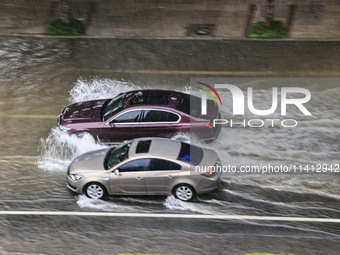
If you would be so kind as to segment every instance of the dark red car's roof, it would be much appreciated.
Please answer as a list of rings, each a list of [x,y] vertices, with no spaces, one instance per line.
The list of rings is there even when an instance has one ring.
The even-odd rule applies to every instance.
[[[203,117],[201,115],[200,98],[184,93],[175,91],[163,90],[136,90],[127,92],[124,101],[124,109],[137,106],[159,106],[172,108],[192,116],[197,117]],[[210,118],[216,115],[218,109],[211,101],[212,105],[208,108],[213,109],[208,115],[213,115],[211,116],[205,116]]]
[[[145,105],[164,106],[172,108],[176,107],[180,98],[183,97],[180,95],[185,93],[165,90],[134,90],[136,91],[131,91],[127,92],[124,101],[125,99],[125,108],[133,107],[139,105]]]

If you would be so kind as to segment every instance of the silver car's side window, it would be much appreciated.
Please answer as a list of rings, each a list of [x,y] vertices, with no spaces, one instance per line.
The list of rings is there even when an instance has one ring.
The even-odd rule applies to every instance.
[[[147,171],[166,171],[181,170],[181,165],[178,164],[167,160],[159,159],[150,159],[150,161],[149,165],[146,170]]]
[[[144,171],[146,164],[148,160],[146,159],[137,159],[128,162],[120,166],[119,169],[120,172],[135,172]]]

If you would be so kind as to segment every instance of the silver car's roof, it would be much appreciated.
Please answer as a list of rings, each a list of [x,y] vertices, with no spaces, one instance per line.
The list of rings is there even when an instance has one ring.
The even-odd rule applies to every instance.
[[[163,138],[141,138],[139,139],[135,139],[131,145],[129,151],[129,158],[133,158],[141,156],[148,156],[165,157],[171,159],[177,159],[178,156],[181,148],[181,142],[173,140],[171,140]],[[142,141],[148,141],[146,140],[151,140],[151,142],[149,150],[147,153],[136,153],[136,149],[139,142]]]

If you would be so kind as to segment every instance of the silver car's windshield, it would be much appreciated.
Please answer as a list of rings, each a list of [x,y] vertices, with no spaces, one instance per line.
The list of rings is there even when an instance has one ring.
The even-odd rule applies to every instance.
[[[124,105],[124,98],[126,94],[127,93],[124,93],[114,98],[103,105],[101,112],[101,118],[104,122],[105,121],[109,119],[117,113],[123,109]]]
[[[117,147],[110,149],[107,154],[104,161],[104,167],[106,170],[110,169],[123,161],[128,158],[128,155],[129,149],[132,143],[132,141],[125,143]]]

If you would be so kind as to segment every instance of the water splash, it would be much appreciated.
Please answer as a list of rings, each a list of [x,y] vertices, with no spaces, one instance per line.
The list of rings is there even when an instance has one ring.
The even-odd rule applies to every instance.
[[[175,134],[172,138],[174,140],[183,142],[188,143],[190,143],[191,139],[190,134],[182,132],[179,132]]]
[[[78,156],[89,151],[100,149],[108,147],[100,144],[96,144],[93,138],[86,137],[80,138],[74,135],[71,136],[66,133],[62,131],[57,127],[53,127],[51,131],[47,138],[40,138],[41,148],[41,153],[37,160],[37,164],[40,169],[52,171],[57,170],[66,170],[71,161]]]
[[[130,82],[108,79],[95,78],[91,80],[80,78],[76,83],[74,87],[70,90],[70,94],[69,101],[73,103],[91,100],[111,98],[119,94],[120,93],[132,90],[140,89],[141,88]]]
[[[197,213],[206,214],[216,214],[216,211],[212,210],[209,204],[207,205],[201,203],[185,202],[175,198],[174,196],[168,196],[163,204],[166,208],[172,211],[189,211]]]
[[[125,211],[123,212],[129,211],[133,211],[135,210],[133,206],[123,205],[121,205],[112,201],[106,201],[98,199],[91,199],[87,197],[84,195],[79,195],[77,198],[77,205],[82,208],[86,208],[104,211]]]
[[[98,149],[106,148],[108,146],[97,144],[95,143],[94,139],[87,137],[80,138],[76,136],[70,136],[66,133],[62,131],[57,127],[51,128],[51,130],[47,138],[40,138],[40,155],[37,159],[37,166],[41,169],[51,171],[65,171],[74,158],[86,152]],[[70,95],[69,99],[70,103],[80,102],[82,101],[100,99],[113,97],[120,93],[131,90],[138,89],[140,88],[129,82],[121,81],[110,79],[105,79],[95,78],[91,80],[80,78],[75,85],[70,91]]]

